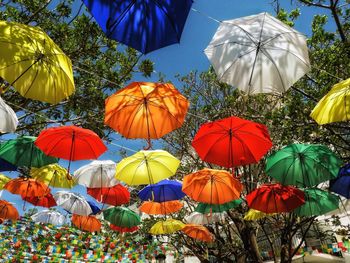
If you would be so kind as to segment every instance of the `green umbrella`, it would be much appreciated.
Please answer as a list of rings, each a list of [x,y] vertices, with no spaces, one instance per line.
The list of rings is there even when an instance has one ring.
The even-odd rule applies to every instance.
[[[242,199],[238,199],[222,204],[215,204],[199,203],[197,207],[196,206],[195,211],[204,214],[211,213],[219,213],[224,212],[237,207],[242,203]]]
[[[38,148],[34,144],[36,137],[28,136],[23,136],[12,139],[0,144],[0,158],[5,160],[14,165],[19,166],[35,167],[39,168],[46,165],[53,163],[57,163],[58,159],[54,157],[47,156]]]
[[[129,209],[124,207],[114,207],[103,211],[104,219],[108,221],[114,225],[121,227],[125,227],[129,228],[134,227],[140,224],[141,222],[140,216],[136,214],[136,213]]]
[[[305,196],[305,204],[295,209],[293,212],[300,216],[316,216],[325,214],[336,209],[338,209],[339,205],[339,197],[336,195],[330,193],[330,192],[319,189],[312,188],[304,190]]]
[[[294,185],[304,187],[311,187],[323,182],[337,177],[339,169],[342,164],[341,160],[326,146],[314,144],[292,144],[274,153],[267,158],[265,171],[270,176],[276,179],[276,180],[284,185]]]

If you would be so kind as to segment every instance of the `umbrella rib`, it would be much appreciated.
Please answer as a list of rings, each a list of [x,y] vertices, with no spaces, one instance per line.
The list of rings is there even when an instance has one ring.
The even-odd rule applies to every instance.
[[[285,51],[290,54],[297,58],[299,60],[306,65],[308,65],[302,58],[293,52],[287,49],[279,47],[278,48],[274,47],[270,47],[268,46],[263,48],[265,51],[270,50],[280,50]]]
[[[256,38],[252,35],[246,30],[242,27],[237,24],[233,23],[232,23],[229,21],[224,21],[221,23],[231,24],[229,25],[235,26],[244,32],[249,39],[254,43],[258,42],[257,41]]]
[[[289,31],[287,32],[283,32],[276,35],[267,39],[264,42],[263,41],[261,45],[263,46],[276,39],[280,37],[285,35],[286,34],[291,34],[303,36],[305,35],[298,32]]]
[[[178,120],[174,114],[169,111],[169,109],[168,109],[162,105],[156,104],[155,102],[149,101],[151,105],[152,103],[154,107],[157,107],[169,113],[171,117],[173,117],[174,120],[180,124],[181,124],[181,121]]]
[[[25,97],[27,94],[33,86],[33,84],[34,84],[39,72],[39,71],[38,69],[35,73],[35,75],[31,83],[24,94]]]
[[[243,43],[235,41],[227,41],[229,42],[224,42],[213,45],[208,46],[206,49],[206,50],[210,50],[215,48],[221,46],[229,44],[235,44],[247,47],[252,47],[256,48],[256,47],[255,43],[254,45],[249,45],[249,43]]]
[[[107,35],[107,37],[111,37],[112,33],[121,22],[126,16],[133,6],[135,5],[136,1],[132,1],[121,14],[114,22],[109,25],[108,21],[109,22],[107,19],[107,30],[110,31]]]

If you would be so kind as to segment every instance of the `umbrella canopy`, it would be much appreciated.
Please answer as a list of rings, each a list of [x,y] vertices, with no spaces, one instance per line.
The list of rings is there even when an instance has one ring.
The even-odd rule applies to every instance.
[[[116,171],[116,163],[110,160],[104,160],[100,161],[96,160],[88,164],[81,167],[74,172],[74,178],[77,183],[86,187],[93,188],[111,187],[119,183],[114,178]]]
[[[174,1],[168,0],[157,2],[148,0],[139,2],[130,0],[124,1],[120,0],[114,1],[98,0],[100,1],[90,0],[83,0],[83,1],[107,37],[131,47],[145,54],[150,52],[172,44],[179,43],[182,32],[189,12],[192,4],[192,0],[180,0]]]
[[[323,145],[313,144],[291,144],[274,153],[267,158],[265,170],[268,175],[274,178],[281,183],[285,185],[293,185],[305,187],[311,187],[323,182],[337,177],[342,161],[329,148]]]
[[[156,215],[164,215],[177,212],[183,207],[183,205],[180,201],[176,200],[172,201],[162,202],[161,203],[157,202],[147,201],[143,202],[139,208],[140,211],[147,214]]]
[[[185,224],[182,222],[178,220],[172,219],[168,219],[164,221],[163,220],[158,222],[153,225],[149,231],[149,233],[154,235],[169,234],[173,233],[180,230],[184,228]]]
[[[165,151],[161,150],[150,150],[148,151],[140,151],[133,155],[129,157],[125,158],[117,164],[116,173],[116,178],[119,180],[131,185],[154,184],[175,174],[180,162],[179,160],[169,153]]]
[[[116,185],[112,187],[94,188],[87,188],[87,193],[93,197],[99,202],[107,204],[114,206],[116,206],[129,203],[130,199],[130,194],[126,187],[120,184]]]
[[[35,146],[34,142],[36,139],[36,137],[28,136],[22,136],[15,139],[9,140],[0,144],[0,158],[1,158],[10,163],[17,166],[36,167],[41,167],[49,164],[58,162],[58,158],[48,156],[43,153],[39,148]]]
[[[94,216],[83,216],[75,214],[73,214],[72,219],[72,224],[76,226],[78,228],[84,231],[93,232],[100,232],[101,228],[101,222]]]
[[[73,178],[69,176],[67,178],[67,173],[68,173],[66,169],[57,164],[52,164],[37,168],[31,168],[30,174],[32,178],[36,179],[48,185],[49,186],[60,188],[69,188],[75,187],[76,183]]]
[[[87,216],[93,213],[93,212],[90,206],[87,202],[84,197],[76,193],[69,192],[63,191],[59,191],[54,194],[54,195],[57,205],[61,207],[67,211],[73,214],[84,215],[82,216]]]
[[[184,176],[182,191],[196,201],[211,204],[223,204],[239,198],[240,194],[243,189],[243,185],[229,173],[223,170],[204,169],[188,175]]]
[[[214,240],[214,236],[211,234],[207,228],[201,225],[191,224],[186,224],[182,229],[183,232],[190,237],[204,242],[213,242]]]
[[[0,127],[0,133],[14,133],[17,127],[18,123],[18,119],[16,115],[16,114],[11,107],[6,104],[4,100],[0,97],[0,120],[1,118]]]
[[[91,201],[87,201],[90,206],[90,207],[92,210],[92,214],[94,215],[98,214],[101,210],[95,203]]]
[[[19,219],[19,214],[16,208],[10,203],[4,200],[0,200],[0,218],[2,219],[6,219],[15,220]]]
[[[350,197],[350,164],[346,164],[346,165],[342,167],[339,171],[338,175],[339,176],[334,179],[330,180],[330,191],[334,192],[347,198],[348,200]]]
[[[253,191],[246,196],[246,200],[249,207],[262,212],[271,214],[272,213],[290,212],[305,203],[305,196],[304,192],[294,187],[290,186],[285,186],[278,184],[265,184],[258,188]]]
[[[319,125],[321,125],[335,122],[348,121],[350,120],[350,104],[348,98],[350,91],[350,78],[347,79],[333,86],[331,90],[320,100],[312,111],[310,115]]]
[[[195,149],[202,160],[228,168],[255,163],[257,163],[268,151],[273,146],[266,126],[265,125],[236,117],[227,118],[203,124],[200,128],[192,141],[192,145]]]
[[[266,13],[259,14],[245,17],[232,20],[222,21],[220,25],[208,46],[205,50],[205,53],[212,64],[219,80],[251,94],[260,93],[279,93],[284,92],[290,88],[294,83],[310,70],[310,64],[308,54],[308,50],[305,36],[277,19]]]
[[[110,224],[110,228],[115,231],[122,233],[129,233],[137,231],[139,228],[138,226],[130,227],[131,228],[126,227],[122,227],[116,226],[112,224]]]
[[[65,222],[65,216],[60,213],[56,211],[50,210],[43,210],[31,216],[32,220],[35,222],[40,222],[46,224],[59,225],[63,225]]]
[[[40,197],[44,196],[49,193],[50,193],[50,190],[48,186],[41,182],[37,180],[28,178],[23,178],[19,177],[21,178],[16,178],[11,180],[4,185],[4,189],[5,189],[13,194],[21,195],[22,198],[31,197]]]
[[[1,158],[0,159],[0,171],[17,171],[17,167],[16,166]],[[1,149],[1,144],[0,147]]]
[[[115,207],[104,210],[103,213],[104,219],[116,226],[129,228],[137,226],[141,223],[141,221],[140,217],[136,213],[129,209],[124,207]]]
[[[6,183],[7,183],[12,179],[2,174],[0,174],[0,190],[3,190]]]
[[[221,213],[237,207],[242,203],[242,199],[238,199],[222,204],[215,204],[199,203],[195,209],[195,211],[203,214],[214,213]]]
[[[182,192],[182,183],[178,181],[165,179],[153,185],[149,185],[145,187],[140,191],[139,190],[138,196],[141,200],[146,201],[163,202],[177,200],[182,199],[185,195],[186,194]]]
[[[47,34],[38,28],[13,22],[0,21],[0,76],[4,79],[20,93],[24,97],[55,104],[69,97],[74,91],[74,82],[73,77],[72,64],[70,60],[54,42],[50,38]]]
[[[263,212],[253,209],[249,209],[247,213],[245,214],[244,219],[245,220],[249,221],[253,221],[261,219],[266,217],[269,216],[270,216],[274,214],[267,214]]]
[[[47,193],[46,195],[42,196],[29,196],[23,197],[23,200],[32,204],[35,206],[47,207],[48,208],[52,207],[57,206],[57,204],[51,193]]]
[[[295,209],[294,211],[297,215],[302,216],[316,216],[325,214],[338,208],[339,206],[339,197],[326,191],[320,189],[314,188],[304,189],[305,197],[305,204]]]
[[[209,215],[197,212],[193,212],[188,216],[184,220],[190,224],[195,224],[204,225],[213,223],[217,222],[221,222],[225,221],[225,217],[226,213],[213,213]]]

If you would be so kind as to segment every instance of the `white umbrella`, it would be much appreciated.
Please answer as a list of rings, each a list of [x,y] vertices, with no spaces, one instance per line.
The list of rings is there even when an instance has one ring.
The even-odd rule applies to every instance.
[[[285,24],[277,19],[266,13],[259,14],[245,17],[232,20],[222,21],[214,36],[205,51],[215,70],[220,81],[227,83],[250,94],[259,93],[280,93],[285,91],[291,87],[295,82],[310,70],[310,64],[308,54],[308,50],[305,36]]]
[[[83,196],[79,195],[80,194],[64,191],[59,191],[54,194],[54,198],[56,201],[57,205],[61,207],[70,213],[85,216],[92,214],[93,212],[90,206]]]
[[[110,160],[105,160],[103,161],[94,161],[86,165],[81,167],[75,171],[74,176],[78,184],[91,188],[112,187],[119,183],[115,178],[116,170],[116,163]]]
[[[0,132],[3,133],[11,133],[15,132],[16,129],[18,124],[18,120],[16,114],[11,107],[6,104],[4,100],[0,97]]]
[[[31,217],[33,221],[38,222],[55,225],[63,225],[65,222],[65,216],[60,213],[56,211],[48,210],[43,210],[39,212],[31,216]]]
[[[194,224],[198,224],[203,225],[212,223],[217,222],[222,222],[226,219],[225,218],[226,213],[213,213],[210,215],[200,213],[196,212],[194,212],[185,218],[185,219],[187,223]]]

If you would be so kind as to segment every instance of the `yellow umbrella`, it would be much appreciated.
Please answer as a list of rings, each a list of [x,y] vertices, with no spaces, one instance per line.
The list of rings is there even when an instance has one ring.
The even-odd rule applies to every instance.
[[[168,152],[161,150],[149,150],[147,151],[140,151],[133,155],[124,159],[117,164],[116,171],[116,178],[119,180],[131,185],[154,184],[175,174],[178,167],[181,162]]]
[[[72,66],[71,61],[46,33],[38,28],[13,22],[0,21],[0,76],[4,79],[20,93],[24,97],[55,104],[70,96],[74,91],[74,84]]]
[[[332,88],[318,103],[313,110],[310,115],[319,125],[335,122],[346,121],[350,121],[350,78],[339,83],[335,84]]]
[[[3,190],[4,189],[4,185],[12,179],[2,174],[0,174],[0,190]]]
[[[30,174],[33,178],[46,184],[53,187],[62,188],[71,188],[75,186],[76,182],[71,176],[67,176],[68,173],[66,169],[62,167],[57,164],[49,164],[51,165],[47,165],[40,168],[36,168],[32,167],[31,170]]]
[[[166,234],[170,234],[180,230],[184,228],[185,226],[186,225],[182,222],[178,220],[172,219],[168,219],[164,221],[160,221],[153,225],[150,230],[149,233],[155,235]]]
[[[249,209],[249,211],[245,214],[244,219],[244,220],[251,221],[258,220],[263,218],[267,216],[271,216],[275,214],[267,214],[263,212],[253,209]]]

